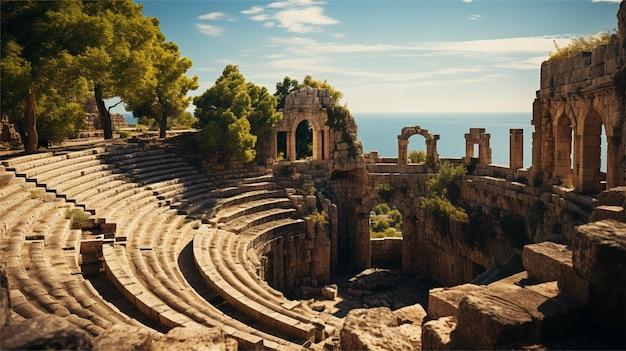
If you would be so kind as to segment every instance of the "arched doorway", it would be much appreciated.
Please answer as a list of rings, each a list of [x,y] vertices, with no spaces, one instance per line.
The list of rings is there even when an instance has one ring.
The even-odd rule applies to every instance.
[[[407,165],[408,159],[408,146],[410,137],[416,134],[420,134],[425,138],[426,148],[426,164],[433,166],[438,162],[438,154],[436,144],[440,137],[439,135],[433,135],[429,133],[429,131],[418,126],[412,127],[403,127],[399,136],[398,134],[398,165],[401,170]]]
[[[296,159],[300,160],[305,159],[310,159],[313,155],[313,129],[311,123],[307,120],[302,120],[298,125],[296,129],[295,135],[296,139],[295,141],[296,145]]]
[[[403,219],[402,214],[393,204],[384,202],[374,206],[370,212],[369,222],[371,246],[370,250],[371,262],[371,267],[382,268],[402,268],[402,231]]]
[[[576,150],[580,152],[580,155],[577,159],[575,172],[578,178],[577,187],[582,193],[598,193],[602,191],[601,158],[601,136],[603,128],[603,124],[600,115],[595,111],[591,111],[585,119],[582,128],[582,135],[579,136],[579,144]]]

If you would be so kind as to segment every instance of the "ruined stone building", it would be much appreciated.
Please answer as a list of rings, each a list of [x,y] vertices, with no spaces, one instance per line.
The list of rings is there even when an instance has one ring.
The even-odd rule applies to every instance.
[[[623,12],[618,17],[618,34],[614,35],[609,44],[599,46],[591,52],[586,52],[554,62],[544,62],[541,67],[540,89],[533,105],[533,115],[532,124],[536,127],[533,136],[533,153],[532,158],[533,172],[549,183],[571,183],[578,192],[597,193],[602,190],[626,184],[626,174],[624,170],[626,163],[626,52],[625,23]],[[600,173],[601,134],[606,137],[607,146],[607,171],[605,176]]]
[[[110,140],[1,159],[0,173],[0,346],[4,349],[43,349],[62,339],[66,348],[163,350],[190,347],[261,350],[402,348],[407,349],[555,349],[585,345],[623,349],[626,326],[626,221],[625,94],[626,2],[621,2],[618,33],[609,44],[571,58],[542,64],[541,88],[533,105],[533,165],[522,169],[523,133],[518,129],[510,129],[510,167],[491,164],[490,132],[479,125],[465,133],[466,153],[456,158],[441,158],[436,150],[440,135],[419,127],[419,121],[398,131],[398,157],[381,157],[375,152],[364,154],[352,115],[338,124],[329,123],[329,113],[335,104],[327,90],[305,87],[288,95],[282,117],[259,160],[250,164],[220,162],[189,147],[193,133],[163,140]],[[427,312],[417,303],[407,306],[369,297],[385,287],[385,281],[352,284],[366,268],[394,268],[413,277],[427,277],[440,287],[428,291]],[[467,174],[447,189],[449,200],[440,212],[422,206],[431,195],[428,184],[443,163],[467,168]],[[402,215],[401,238],[371,239],[370,232],[371,210],[380,203],[393,205]],[[423,143],[427,161],[413,164],[407,161],[408,143]],[[343,289],[329,282],[334,272],[356,272]],[[601,133],[605,133],[608,158],[606,175],[600,172]],[[467,214],[467,221],[455,220],[446,210],[453,207]],[[592,339],[590,344],[579,344],[579,332]],[[608,335],[614,343],[601,344]]]

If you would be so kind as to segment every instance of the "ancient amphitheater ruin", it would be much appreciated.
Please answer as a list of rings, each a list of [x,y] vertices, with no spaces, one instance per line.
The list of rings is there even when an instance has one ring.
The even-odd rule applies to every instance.
[[[40,349],[44,348],[117,350],[214,349],[228,350],[469,349],[527,348],[534,349],[625,348],[626,189],[626,6],[623,1],[618,15],[619,32],[607,46],[541,66],[541,86],[533,106],[532,168],[522,168],[523,131],[511,129],[510,166],[491,165],[490,135],[484,128],[472,128],[466,135],[467,153],[456,159],[441,159],[437,153],[438,134],[412,125],[398,131],[398,158],[384,158],[362,152],[353,118],[342,131],[328,126],[326,109],[335,103],[325,90],[305,88],[288,95],[281,120],[259,161],[250,165],[217,162],[186,147],[187,134],[162,140],[151,139],[111,140],[72,144],[29,155],[3,156],[0,171],[0,231],[1,269],[0,340],[2,349]],[[439,162],[466,165],[469,172],[458,184],[458,202],[470,216],[469,224],[439,221],[421,207],[427,183]],[[392,203],[402,212],[402,238],[371,239],[369,229],[370,210],[382,201]],[[313,129],[312,160],[296,161],[296,128],[307,120]],[[407,163],[407,144],[425,138],[426,163]],[[607,172],[600,172],[600,148],[607,147]],[[395,299],[404,293],[422,294],[412,301]],[[394,285],[399,275],[401,271],[409,284]],[[603,126],[608,146],[600,145]],[[428,291],[426,280],[437,285]]]

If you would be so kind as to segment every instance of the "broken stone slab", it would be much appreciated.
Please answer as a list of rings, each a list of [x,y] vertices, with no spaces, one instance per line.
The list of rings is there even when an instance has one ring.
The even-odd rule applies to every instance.
[[[561,268],[572,267],[572,253],[571,249],[564,245],[546,241],[535,244],[525,245],[523,250],[522,257],[523,265],[527,272],[529,279],[537,283],[553,281],[558,281],[560,277]]]
[[[593,222],[601,220],[611,219],[616,220],[622,222],[626,222],[626,209],[622,206],[617,206],[601,205],[596,207],[595,207],[590,217],[590,222]]]
[[[117,323],[96,337],[93,341],[93,351],[123,350],[128,351],[150,350],[153,341],[151,333],[148,329],[121,323]]]
[[[461,348],[457,340],[458,338],[455,330],[457,323],[456,317],[452,316],[446,316],[438,319],[427,321],[422,327],[422,350],[456,350]]]
[[[611,291],[620,292],[623,297],[626,284],[626,223],[619,222],[614,220],[604,220],[579,226],[572,237],[572,245],[573,255],[572,260],[574,268],[579,275],[593,284]]]
[[[338,292],[338,288],[336,284],[330,284],[332,285],[325,286],[321,288],[321,293],[322,297],[323,297],[330,300],[335,300],[337,297]]]
[[[182,351],[208,350],[215,351],[235,351],[239,348],[236,340],[226,337],[221,328],[217,327],[210,328],[199,325],[191,325],[193,326],[177,327],[172,329],[166,334],[158,340],[153,343],[151,351],[167,351],[171,350]]]
[[[565,297],[558,294],[558,290],[553,282],[534,285],[533,290],[526,288],[514,290],[494,287],[472,292],[460,302],[456,328],[464,348],[479,349],[498,349],[521,342],[539,342],[543,336],[553,336],[566,333],[582,325],[584,318],[583,310],[580,305]]]
[[[398,316],[387,307],[381,307],[369,309],[354,309],[349,312],[344,321],[343,327],[341,331],[341,349],[346,350],[417,350],[421,349],[421,324],[398,324]],[[400,319],[406,318],[407,315],[412,315],[415,310],[414,308],[412,313],[406,310]]]
[[[612,330],[623,332],[626,327],[626,292],[626,268],[626,223],[619,222],[614,220],[605,220],[578,226],[572,238],[573,258],[574,271],[582,278],[576,285],[566,286],[567,291],[586,303],[586,307],[591,322]],[[580,293],[573,289],[581,289]]]
[[[11,318],[10,301],[9,292],[8,281],[4,267],[0,267],[0,329],[7,325],[11,322]]]
[[[428,315],[430,319],[436,319],[447,316],[457,316],[460,301],[470,293],[477,290],[484,289],[481,286],[472,284],[465,284],[447,288],[438,288],[430,289],[428,303]]]
[[[598,203],[601,205],[618,206],[622,207],[626,206],[626,186],[622,186],[609,189],[600,193],[598,197]]]
[[[2,336],[0,339],[0,348],[4,350],[52,350],[56,349],[61,350],[86,350],[92,348],[91,336],[66,319],[55,315],[45,314],[31,319],[27,319],[15,324],[10,325],[2,328]]]

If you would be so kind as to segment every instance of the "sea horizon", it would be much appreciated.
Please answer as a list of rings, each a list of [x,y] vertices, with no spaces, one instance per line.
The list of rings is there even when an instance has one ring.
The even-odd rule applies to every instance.
[[[510,129],[523,129],[524,135],[524,166],[528,168],[531,164],[532,132],[533,128],[531,124],[532,112],[437,112],[373,113],[367,113],[353,113],[358,129],[358,136],[363,145],[363,152],[377,151],[382,157],[397,157],[398,150],[397,137],[403,127],[419,126],[423,129],[427,129],[430,133],[441,135],[437,145],[439,156],[443,158],[459,158],[465,156],[465,134],[470,132],[470,128],[485,128],[485,132],[490,135],[490,145],[492,149],[492,163],[507,166],[509,162]],[[425,150],[425,139],[417,134],[409,139],[409,150]],[[475,148],[475,156],[479,155]]]

